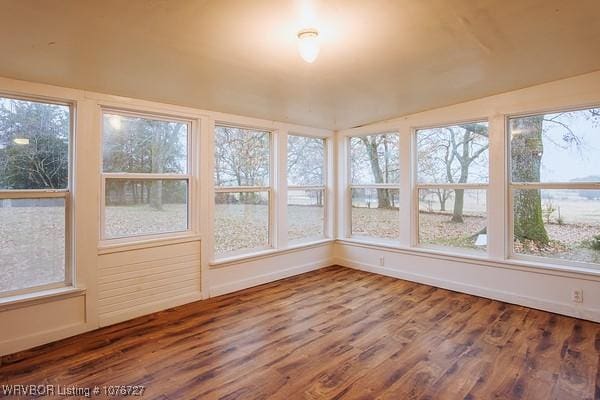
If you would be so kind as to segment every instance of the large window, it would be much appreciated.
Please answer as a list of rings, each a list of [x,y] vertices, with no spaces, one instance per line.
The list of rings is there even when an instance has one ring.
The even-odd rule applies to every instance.
[[[105,110],[103,114],[103,184],[104,198],[102,238],[106,240],[185,232],[189,227],[189,191],[190,183],[189,142],[190,122]]]
[[[68,105],[22,100],[0,97],[0,295],[7,295],[69,284],[71,272],[69,252],[70,187],[70,159],[71,109]]]
[[[325,150],[325,139],[319,138],[294,135],[288,135],[287,159],[288,165],[287,171],[288,189],[287,211],[288,221],[288,238],[291,243],[321,239],[325,236]]]
[[[433,247],[438,246],[482,252],[487,248],[487,217],[486,196],[489,172],[488,161],[489,147],[487,122],[476,122],[457,125],[416,130],[416,160],[417,164],[416,191],[418,202],[418,241],[420,245]]]
[[[513,255],[547,257],[559,260],[600,264],[600,109],[589,109],[509,118],[508,125],[510,140],[510,187],[512,206],[512,225]]]
[[[388,239],[396,242],[399,238],[399,138],[398,133],[383,133],[373,135],[354,137],[349,138],[350,163],[351,223],[350,232],[352,236],[359,236]]]
[[[271,247],[271,214],[269,205],[271,197],[271,132],[230,126],[218,125],[215,128],[215,207],[214,230],[215,253],[218,257]]]

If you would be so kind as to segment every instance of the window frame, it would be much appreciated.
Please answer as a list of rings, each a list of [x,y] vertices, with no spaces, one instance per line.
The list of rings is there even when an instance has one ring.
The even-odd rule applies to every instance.
[[[422,249],[428,249],[463,256],[490,257],[489,246],[486,242],[485,251],[481,252],[471,249],[456,247],[431,244],[424,244],[420,243],[420,210],[419,191],[423,189],[470,190],[481,190],[485,191],[486,199],[486,226],[489,226],[490,219],[489,215],[490,213],[488,197],[491,178],[491,171],[490,160],[488,160],[488,176],[487,183],[419,183],[418,178],[418,131],[423,130],[448,127],[471,123],[487,123],[488,129],[488,153],[491,155],[490,121],[486,116],[486,118],[463,120],[455,122],[448,122],[437,124],[420,126],[411,128],[411,169],[412,193],[411,222],[412,226],[411,231],[411,247]]]
[[[67,187],[62,189],[0,189],[0,200],[11,199],[47,199],[62,198],[64,201],[65,223],[65,250],[64,267],[65,271],[64,280],[59,282],[55,282],[8,291],[0,292],[0,298],[10,297],[66,287],[73,286],[75,279],[73,234],[74,228],[74,220],[72,203],[74,160],[76,112],[77,112],[76,102],[37,96],[17,95],[0,92],[0,97],[7,99],[33,102],[45,104],[65,106],[69,108],[68,158],[67,179]]]
[[[99,197],[100,204],[99,209],[99,230],[100,248],[114,245],[133,244],[158,239],[170,239],[191,236],[195,233],[193,209],[195,195],[194,168],[196,155],[194,151],[196,138],[195,132],[197,122],[193,119],[171,114],[165,114],[153,111],[133,110],[100,104],[99,121],[100,131],[100,166],[99,172],[101,183]],[[125,117],[134,117],[167,122],[179,122],[187,125],[187,131],[186,150],[186,174],[166,173],[140,173],[104,172],[104,114],[115,115]],[[106,180],[139,181],[174,180],[187,182],[187,214],[187,230],[111,238],[106,238]]]
[[[600,190],[600,182],[522,182],[512,183],[512,142],[510,126],[510,120],[515,119],[550,114],[569,112],[583,111],[595,108],[600,108],[600,105],[596,105],[592,104],[578,107],[562,107],[529,112],[505,114],[504,119],[504,130],[506,141],[506,180],[505,184],[506,190],[507,220],[506,245],[506,259],[511,260],[518,260],[539,263],[596,270],[600,269],[600,264],[590,263],[553,257],[547,257],[515,253],[514,244],[514,203],[513,192],[517,190],[532,190],[536,189],[541,190]]]
[[[346,206],[348,210],[346,218],[347,223],[346,228],[345,237],[350,239],[362,241],[387,244],[387,245],[398,246],[400,243],[400,225],[401,221],[399,212],[396,221],[399,228],[399,233],[397,237],[393,239],[389,239],[375,236],[357,235],[353,235],[352,226],[352,191],[356,189],[389,189],[398,190],[399,194],[401,193],[401,180],[400,176],[397,183],[354,184],[352,181],[352,150],[351,141],[353,138],[389,134],[397,135],[398,139],[398,151],[399,169],[402,165],[401,156],[402,154],[400,146],[400,141],[401,133],[396,129],[391,129],[388,131],[383,131],[364,133],[345,136],[346,154]]]
[[[287,242],[293,246],[313,243],[319,241],[324,240],[329,238],[329,214],[328,209],[329,205],[328,186],[328,166],[329,158],[328,154],[329,138],[327,137],[292,132],[288,132],[286,136],[286,149],[285,153],[286,165],[286,190],[289,195],[289,191],[302,190],[321,191],[323,200],[323,234],[319,237],[306,237],[298,239],[289,240],[289,218],[287,218],[287,222],[288,231],[286,232]],[[289,136],[301,137],[311,139],[320,139],[323,144],[323,160],[322,181],[321,185],[289,185],[289,178],[287,173],[288,169],[289,145]],[[285,200],[286,214],[289,206],[289,200],[287,197]]]
[[[268,232],[268,243],[264,246],[240,249],[223,253],[216,253],[216,240],[214,240],[212,252],[214,258],[213,263],[217,263],[221,260],[224,260],[241,256],[251,255],[258,252],[275,249],[276,234],[275,217],[276,213],[275,196],[275,183],[276,181],[274,176],[276,163],[275,159],[277,155],[275,151],[276,147],[276,131],[271,129],[222,121],[215,121],[212,134],[215,139],[217,127],[225,127],[264,132],[269,134],[269,138],[268,142],[269,146],[269,175],[268,186],[218,186],[215,181],[214,174],[217,163],[214,148],[211,156],[215,161],[213,169],[210,173],[213,186],[212,207],[216,207],[215,199],[216,193],[266,192],[268,200],[268,220],[267,224]],[[213,222],[213,239],[214,237],[214,220]],[[214,213],[213,220],[215,219],[216,213]]]

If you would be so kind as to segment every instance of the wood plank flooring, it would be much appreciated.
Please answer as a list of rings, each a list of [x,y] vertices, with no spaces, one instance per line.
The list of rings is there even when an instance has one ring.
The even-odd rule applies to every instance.
[[[210,300],[189,304],[2,358],[0,384],[54,384],[90,387],[97,385],[145,385],[144,399],[506,399],[600,399],[600,324],[590,322],[340,267],[331,267]]]

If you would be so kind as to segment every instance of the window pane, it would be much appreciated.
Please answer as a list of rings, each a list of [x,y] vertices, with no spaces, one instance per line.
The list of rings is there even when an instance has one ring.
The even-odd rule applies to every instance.
[[[187,154],[188,124],[183,122],[159,120],[154,119],[105,113],[103,117],[103,166],[104,172],[127,173],[187,173]]]
[[[396,240],[399,238],[399,189],[368,189],[352,189],[352,211],[351,232],[353,236],[366,236]]]
[[[300,136],[288,135],[288,185],[297,186],[319,186],[324,184],[325,140],[321,138],[313,138]]]
[[[417,178],[419,183],[483,183],[488,182],[489,172],[489,160],[488,122],[477,122],[458,125],[427,129],[421,129],[417,131]]]
[[[419,244],[434,245],[475,250],[485,252],[487,247],[487,229],[486,190],[462,189],[449,190],[445,189],[419,189]]]
[[[363,184],[390,183],[399,183],[399,138],[398,134],[392,133],[381,134],[350,138],[351,176],[351,183],[356,185]]]
[[[288,237],[289,241],[295,241],[305,239],[320,239],[324,237],[324,190],[288,190]]]
[[[127,180],[107,179],[105,193],[105,238],[108,239],[184,231],[188,230],[188,180]]]
[[[30,101],[0,98],[0,189],[64,189],[68,187],[70,115],[70,108],[64,105],[50,104]]]
[[[270,132],[233,127],[216,126],[215,131],[215,186],[269,186],[270,150]]]
[[[219,255],[244,250],[264,248],[269,246],[269,199],[268,192],[237,192],[233,193],[215,193],[215,225],[214,229],[215,241],[215,254]]]
[[[0,292],[11,291],[65,281],[65,201],[61,198],[47,198],[45,199],[0,199],[0,255]]]
[[[513,217],[515,241],[514,246],[515,253],[592,263],[600,263],[600,190],[544,190],[528,189],[528,190],[513,190]]]
[[[598,155],[600,151],[600,108],[584,110],[540,115],[509,119],[509,129],[511,140],[511,173],[513,182],[600,182],[600,159]]]

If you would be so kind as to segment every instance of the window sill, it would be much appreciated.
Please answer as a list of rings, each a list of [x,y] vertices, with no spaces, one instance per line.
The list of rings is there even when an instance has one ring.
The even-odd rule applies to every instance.
[[[333,243],[334,239],[322,239],[320,240],[295,244],[283,249],[269,249],[257,251],[250,253],[217,259],[210,263],[210,268],[220,268],[230,266],[242,262],[246,262],[269,257],[275,255],[279,255],[303,250],[318,247],[324,245]]]
[[[586,280],[600,281],[600,269],[595,269],[571,266],[518,259],[513,258],[509,259],[497,259],[465,253],[461,253],[437,250],[428,248],[412,247],[408,247],[369,240],[359,240],[355,238],[337,239],[336,243],[380,250],[382,249],[402,254],[466,263],[501,268],[511,269],[532,272],[549,275],[554,275],[570,277],[581,279],[584,275]]]
[[[6,311],[11,309],[20,308],[42,303],[84,295],[87,291],[85,289],[69,286],[59,288],[51,289],[30,293],[11,296],[0,298],[0,311]]]
[[[156,238],[131,241],[120,243],[99,242],[98,250],[98,255],[129,251],[161,246],[171,245],[201,240],[201,236],[194,234],[187,234],[185,235],[173,236],[169,238]]]

